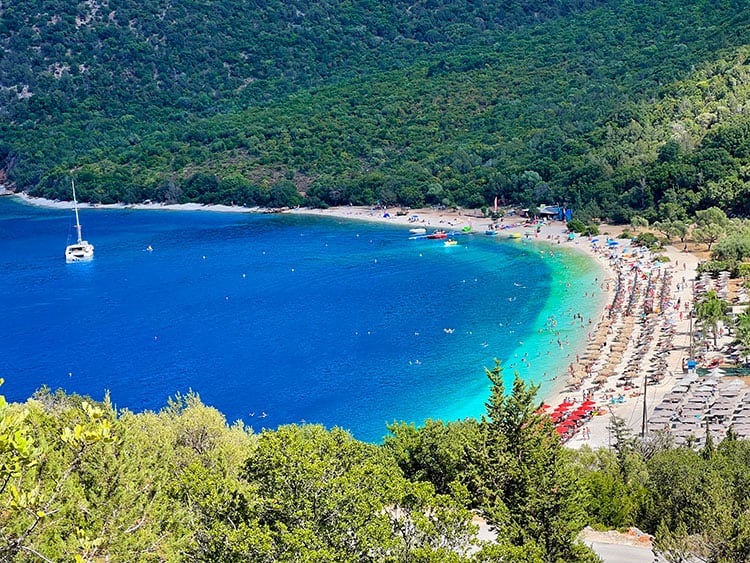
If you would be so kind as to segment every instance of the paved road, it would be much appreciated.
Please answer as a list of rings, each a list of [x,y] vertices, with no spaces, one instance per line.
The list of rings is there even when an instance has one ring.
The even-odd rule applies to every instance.
[[[586,542],[597,553],[604,563],[666,563],[666,560],[660,557],[657,559],[651,550],[643,547],[595,542]]]
[[[597,555],[601,558],[604,563],[667,563],[667,560],[661,557],[657,558],[649,548],[641,546],[595,541],[588,539],[583,542],[592,548]],[[482,518],[475,517],[474,524],[479,526],[478,538],[483,541],[495,542],[497,536],[494,530],[492,530]]]

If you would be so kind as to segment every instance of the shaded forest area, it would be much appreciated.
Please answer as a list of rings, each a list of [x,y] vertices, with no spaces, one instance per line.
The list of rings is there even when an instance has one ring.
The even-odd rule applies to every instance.
[[[701,209],[717,205],[733,216],[750,213],[748,166],[750,123],[748,102],[750,14],[739,1],[640,2],[610,1],[552,2],[282,3],[220,2],[175,4],[110,0],[76,5],[44,0],[2,7],[0,156],[7,181],[35,196],[67,199],[68,177],[74,170],[82,199],[101,203],[153,201],[231,203],[262,206],[364,204],[482,207],[495,200],[517,204],[556,203],[576,208],[578,218],[627,222],[635,213],[649,220],[685,220]]]

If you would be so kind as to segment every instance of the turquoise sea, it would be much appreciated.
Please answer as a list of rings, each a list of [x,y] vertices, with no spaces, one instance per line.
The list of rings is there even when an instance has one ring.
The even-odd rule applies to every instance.
[[[445,247],[441,241],[412,241],[403,227],[319,217],[157,210],[81,209],[84,236],[97,247],[91,263],[65,264],[63,253],[73,226],[73,211],[35,207],[6,196],[0,199],[0,284],[0,376],[6,380],[0,392],[10,400],[23,401],[43,385],[102,399],[107,389],[118,408],[160,410],[175,393],[197,392],[205,403],[220,409],[230,422],[241,419],[256,430],[303,421],[347,428],[359,439],[377,442],[387,433],[386,423],[398,420],[420,423],[429,418],[449,420],[482,415],[489,388],[483,369],[502,359],[509,382],[515,369],[526,379],[543,384],[543,393],[564,382],[568,364],[584,346],[590,317],[595,324],[605,298],[599,287],[603,273],[593,260],[567,246],[466,234],[457,247]]]

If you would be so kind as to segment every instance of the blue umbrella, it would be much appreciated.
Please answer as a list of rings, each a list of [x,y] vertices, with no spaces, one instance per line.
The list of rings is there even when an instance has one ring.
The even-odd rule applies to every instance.
[[[609,246],[615,246],[619,244],[619,242],[613,240],[609,240],[608,243]]]

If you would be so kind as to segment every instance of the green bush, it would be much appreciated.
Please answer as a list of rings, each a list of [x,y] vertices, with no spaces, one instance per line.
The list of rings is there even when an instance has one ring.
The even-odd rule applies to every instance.
[[[578,219],[573,219],[567,223],[567,227],[570,232],[579,233],[585,233],[587,228],[586,224],[582,221]]]
[[[650,232],[645,232],[638,235],[635,240],[636,244],[640,246],[644,246],[652,250],[660,248],[661,246],[660,242],[654,234]]]
[[[717,260],[712,260],[710,261],[703,262],[698,265],[697,270],[698,274],[707,273],[711,274],[712,276],[716,276],[719,272],[724,271],[732,271],[729,263],[725,261]]]
[[[596,224],[590,224],[586,226],[584,234],[592,236],[595,236],[600,234],[600,232]]]

